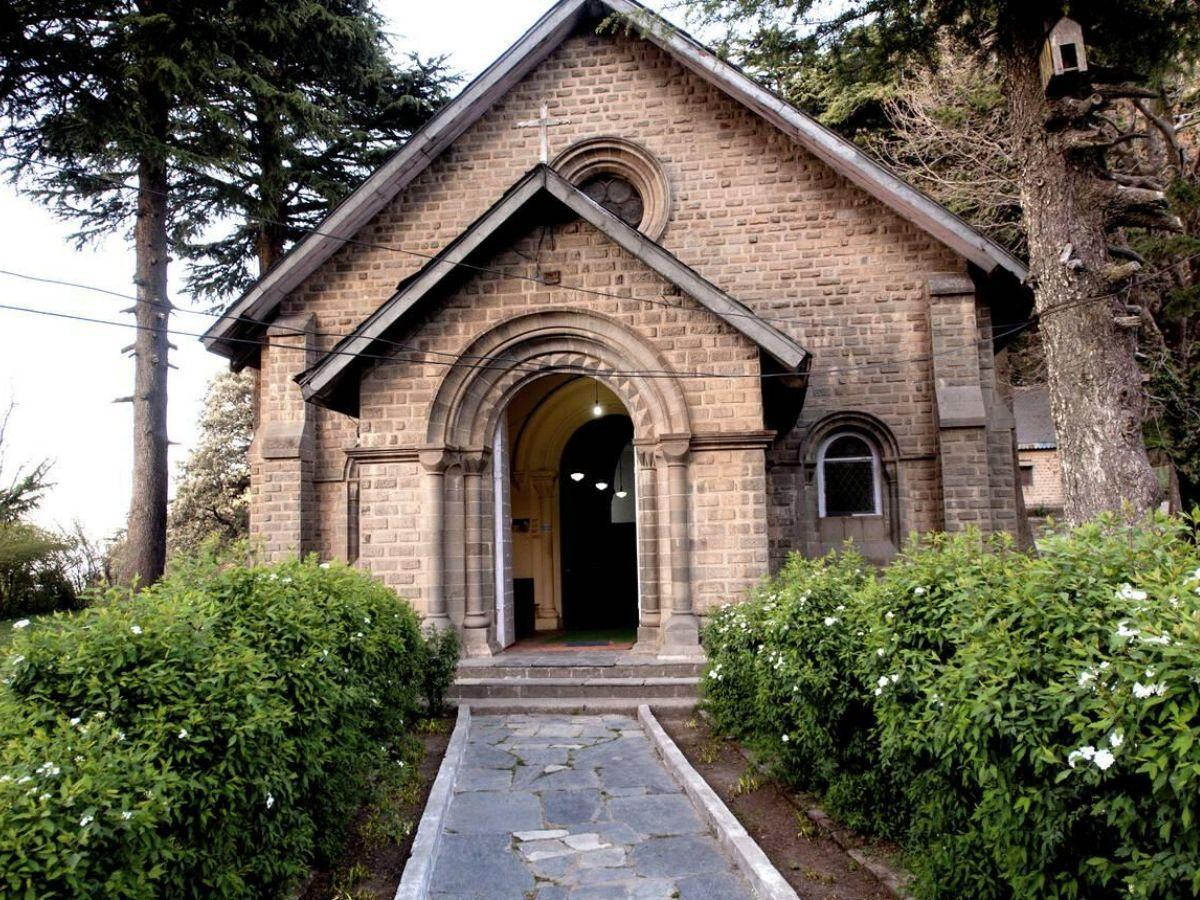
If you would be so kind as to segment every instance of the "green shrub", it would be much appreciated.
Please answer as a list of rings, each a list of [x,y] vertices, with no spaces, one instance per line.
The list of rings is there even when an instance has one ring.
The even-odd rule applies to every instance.
[[[705,700],[718,725],[751,741],[793,782],[823,794],[831,811],[857,827],[902,840],[922,897],[1184,897],[1200,892],[1200,668],[1200,559],[1192,523],[1159,517],[1132,525],[1111,517],[1045,540],[1037,556],[1018,552],[1002,537],[983,542],[977,535],[937,536],[912,546],[876,578],[860,577],[861,560],[847,553],[815,561],[794,559],[746,605],[723,610],[705,629],[711,659]]]
[[[456,630],[452,628],[438,629],[427,627],[424,633],[424,648],[425,652],[424,667],[423,693],[429,714],[439,714],[444,711],[446,695],[455,678],[461,651],[461,644]]]
[[[337,849],[346,821],[364,795],[372,775],[396,752],[392,744],[416,715],[425,686],[426,652],[415,613],[386,587],[351,569],[308,562],[256,567],[187,566],[132,599],[109,598],[106,604],[18,636],[4,665],[10,671],[0,702],[0,893],[33,897],[124,896],[239,897],[277,896]]]

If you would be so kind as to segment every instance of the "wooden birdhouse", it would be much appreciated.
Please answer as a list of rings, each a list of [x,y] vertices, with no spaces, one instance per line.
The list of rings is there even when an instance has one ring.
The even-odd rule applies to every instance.
[[[1048,95],[1060,94],[1077,84],[1088,70],[1088,64],[1082,26],[1070,17],[1063,17],[1050,27],[1041,55],[1040,65],[1043,84]]]

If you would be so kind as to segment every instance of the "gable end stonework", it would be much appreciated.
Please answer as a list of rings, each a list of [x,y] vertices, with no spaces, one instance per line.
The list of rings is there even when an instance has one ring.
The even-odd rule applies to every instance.
[[[329,220],[350,237],[309,256],[310,238],[230,312],[274,321],[270,330],[246,319],[208,336],[217,350],[225,337],[253,335],[265,345],[248,363],[260,373],[251,497],[251,527],[273,555],[311,552],[354,561],[378,574],[440,626],[461,629],[471,653],[487,654],[512,641],[525,602],[538,629],[571,624],[574,511],[572,481],[611,497],[611,529],[588,539],[627,559],[640,648],[675,656],[695,651],[697,620],[720,603],[733,602],[791,551],[818,554],[853,538],[872,560],[888,559],[909,532],[968,527],[1015,530],[1019,509],[1012,413],[995,374],[1004,361],[991,329],[1024,317],[1021,265],[945,213],[932,228],[927,199],[904,204],[856,158],[798,131],[729,74],[670,43],[687,36],[596,33],[589,4],[563,2],[532,31],[537,47],[490,70],[495,84],[467,88],[465,112],[442,147],[428,134],[402,153],[429,153],[386,190],[376,175],[364,187],[375,199]],[[577,159],[571,148],[628,142],[666,183],[660,234],[643,235],[580,193],[582,175],[538,166],[540,135],[517,124],[537,117],[542,102],[563,125],[549,130],[550,159]],[[614,442],[598,471],[562,472],[561,462],[600,452]],[[583,448],[570,437],[599,428]]]

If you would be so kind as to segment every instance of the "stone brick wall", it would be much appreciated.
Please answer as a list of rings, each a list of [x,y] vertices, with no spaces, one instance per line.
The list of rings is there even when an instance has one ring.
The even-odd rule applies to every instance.
[[[1023,469],[1027,465],[1032,467],[1032,484],[1023,486],[1024,505],[1031,512],[1042,509],[1057,512],[1062,510],[1064,501],[1060,458],[1057,449],[1048,450],[1020,450],[1019,455],[1020,464]]]
[[[572,121],[551,131],[551,156],[579,140],[613,134],[638,142],[660,160],[670,182],[672,213],[661,243],[701,274],[796,338],[815,355],[803,418],[769,450],[697,452],[694,465],[692,533],[701,605],[737,599],[748,582],[790,548],[803,546],[805,531],[804,435],[813,424],[838,410],[862,410],[884,422],[898,446],[900,531],[925,530],[943,525],[926,285],[933,274],[967,272],[962,259],[806,153],[795,142],[637,36],[580,34],[567,41],[464,134],[356,237],[375,246],[348,243],[284,303],[283,314],[311,314],[321,333],[346,333],[393,294],[397,284],[453,239],[538,160],[538,132],[514,127],[547,100],[551,116]],[[762,430],[757,350],[713,316],[630,300],[610,300],[508,279],[477,277],[402,338],[423,348],[456,352],[481,330],[517,312],[548,306],[597,310],[650,339],[674,369],[734,372],[737,380],[683,379],[695,433]],[[345,554],[348,492],[342,487],[348,447],[407,450],[419,447],[428,404],[446,368],[398,360],[367,375],[359,421],[324,409],[310,409],[318,523],[312,533],[323,555]],[[518,249],[499,254],[493,263],[515,274],[558,269],[563,282],[687,305],[692,304],[584,225],[549,229],[531,226]],[[410,536],[415,462],[361,464],[361,561],[406,593],[420,595],[419,540]],[[461,572],[451,565],[445,578],[452,615],[461,614]],[[263,397],[291,377],[266,362]],[[271,475],[255,460],[256,499],[269,493]],[[716,502],[703,484],[737,484]],[[257,499],[256,531],[265,521],[266,503]],[[730,514],[738,537],[726,533]]]

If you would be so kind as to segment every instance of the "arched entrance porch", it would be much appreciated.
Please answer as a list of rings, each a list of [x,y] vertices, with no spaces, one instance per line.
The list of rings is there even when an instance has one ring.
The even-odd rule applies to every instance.
[[[510,632],[499,618],[498,633],[523,639],[551,631],[602,631],[614,636],[628,629],[631,640],[639,621],[637,479],[633,447],[634,423],[618,397],[593,377],[570,375],[550,375],[526,385],[510,402],[503,421],[508,435],[507,477],[501,486],[510,489],[513,628]]]
[[[468,655],[496,653],[515,633],[511,572],[518,555],[513,533],[504,526],[513,519],[512,498],[504,495],[511,455],[525,452],[508,427],[521,404],[532,404],[556,382],[573,380],[600,392],[629,415],[635,486],[637,630],[638,648],[676,656],[698,651],[697,621],[692,608],[689,522],[688,450],[690,435],[686,399],[661,358],[639,338],[608,317],[572,310],[538,312],[503,323],[465,347],[462,363],[447,371],[430,409],[426,443],[420,454],[423,472],[422,502],[428,620],[437,627],[460,627]],[[522,469],[542,509],[554,509],[557,467],[547,464]],[[562,621],[561,536],[556,583],[553,571],[543,577],[558,593],[560,604],[537,602],[536,617],[545,625]],[[562,417],[556,420],[563,448],[581,424]],[[453,622],[449,612],[461,595],[462,620]],[[543,453],[551,453],[556,440],[543,440]],[[590,401],[582,406],[585,421],[593,415]],[[545,512],[539,512],[538,530],[544,527]],[[543,589],[544,600],[555,595]]]

